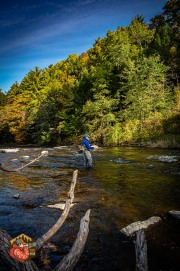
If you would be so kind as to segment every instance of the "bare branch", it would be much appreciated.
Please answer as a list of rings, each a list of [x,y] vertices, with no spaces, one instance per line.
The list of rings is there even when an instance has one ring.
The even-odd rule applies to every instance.
[[[55,269],[55,271],[71,271],[79,259],[82,253],[83,249],[85,245],[89,230],[89,222],[90,210],[88,210],[85,215],[81,220],[80,227],[77,237],[70,251]],[[23,263],[20,262],[10,256],[10,241],[12,238],[4,231],[0,230],[0,253],[2,258],[10,267],[12,271],[39,271],[38,267],[36,266],[34,262],[29,260]],[[37,246],[35,247],[38,249],[57,231],[65,220],[67,216],[74,198],[74,191],[76,183],[78,170],[73,172],[73,176],[70,189],[68,193],[68,198],[66,202],[64,210],[60,218],[50,230],[40,238],[36,241]]]
[[[47,155],[48,151],[42,151],[40,156],[36,158],[30,162],[20,167],[13,170],[9,170],[4,168],[0,162],[0,168],[2,171],[9,172],[15,172],[20,170],[28,166],[41,158],[42,156]]]
[[[36,244],[38,249],[43,246],[43,244],[57,232],[64,222],[67,217],[68,214],[71,207],[71,203],[73,202],[74,196],[74,191],[77,179],[77,176],[78,170],[76,170],[73,172],[73,176],[71,184],[70,191],[68,193],[68,199],[66,200],[65,207],[60,217],[51,229],[46,232],[42,237],[37,240]]]
[[[81,220],[80,227],[77,237],[70,251],[56,267],[54,270],[55,271],[71,271],[74,267],[78,261],[81,255],[85,245],[89,230],[89,225],[90,217],[89,219],[90,214],[90,210],[88,210],[85,215]]]
[[[32,161],[16,169],[15,171],[18,171],[28,166],[36,161],[41,158],[44,154],[42,152],[40,156],[36,158]]]

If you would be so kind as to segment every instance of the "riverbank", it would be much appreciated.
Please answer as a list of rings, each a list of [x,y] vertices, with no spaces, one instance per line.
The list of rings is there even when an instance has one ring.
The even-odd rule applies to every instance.
[[[153,148],[176,149],[180,149],[180,135],[168,135],[159,139],[153,140],[148,140],[145,142],[125,142],[121,144],[117,145],[115,144],[107,145],[99,144],[99,147],[134,147]],[[65,142],[60,145],[54,145],[48,144],[44,145],[30,144],[20,144],[12,143],[4,144],[0,144],[0,152],[6,152],[7,149],[14,149],[21,148],[19,149],[26,148],[40,148],[38,149],[45,148],[49,148],[67,146],[73,146],[78,148],[78,145],[79,147],[81,141],[79,140],[76,142]]]

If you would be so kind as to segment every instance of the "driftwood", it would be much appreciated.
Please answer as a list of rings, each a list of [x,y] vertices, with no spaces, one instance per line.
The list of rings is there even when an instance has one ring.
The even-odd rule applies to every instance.
[[[136,254],[136,271],[148,271],[147,256],[147,244],[146,242],[144,230],[140,230],[136,232],[135,250]]]
[[[144,221],[138,221],[131,224],[121,229],[120,231],[127,236],[131,236],[132,234],[141,229],[145,229],[149,226],[158,222],[162,220],[161,219],[160,217],[156,217],[154,216]]]
[[[71,250],[57,266],[53,271],[71,271],[79,259],[83,250],[88,235],[89,229],[89,220],[90,210],[88,210],[85,215],[81,220],[80,228],[76,239]],[[9,251],[10,241],[12,238],[4,231],[0,229],[0,253],[2,258],[10,267],[12,271],[39,271],[38,267],[37,267],[33,261],[29,260],[23,263],[19,262],[10,256]],[[68,198],[65,205],[65,208],[60,218],[50,230],[40,238],[37,240],[36,245],[37,243],[36,249],[40,249],[47,240],[54,235],[63,223],[67,216],[74,198],[74,191],[76,183],[77,175],[78,171],[77,170],[73,172],[73,176],[70,189],[68,193]]]
[[[72,201],[73,203],[74,195],[74,191],[76,183],[78,170],[75,170],[73,173],[73,178],[71,184],[70,191],[68,193],[68,199],[66,200],[65,207],[63,211],[63,212],[58,220],[51,229],[40,238],[38,239],[36,243],[37,249],[38,249],[51,237],[57,232],[64,222],[67,217],[68,214],[71,207]]]
[[[41,157],[48,154],[48,151],[42,151],[40,156],[39,156],[32,161],[18,168],[12,170],[6,169],[3,167],[1,163],[0,164],[0,168],[2,171],[9,172],[16,172],[26,167],[40,159]]]
[[[174,217],[178,219],[180,219],[180,211],[177,211],[173,210],[168,212]]]
[[[81,220],[80,228],[78,233],[77,238],[74,243],[73,246],[70,251],[63,259],[60,263],[54,270],[55,271],[68,271],[72,270],[75,265],[78,261],[82,253],[84,246],[85,245],[89,230],[89,220],[90,210],[88,210],[85,215]]]
[[[55,268],[54,271],[71,271],[78,261],[81,255],[85,245],[87,238],[89,230],[89,220],[90,210],[88,210],[85,215],[81,220],[80,228],[76,239],[70,251],[63,259]],[[39,271],[38,267],[36,266],[34,262],[29,260],[24,263],[21,263],[12,258],[9,254],[9,243],[12,238],[5,232],[1,230],[0,233],[0,251],[2,259],[10,266],[12,271]]]

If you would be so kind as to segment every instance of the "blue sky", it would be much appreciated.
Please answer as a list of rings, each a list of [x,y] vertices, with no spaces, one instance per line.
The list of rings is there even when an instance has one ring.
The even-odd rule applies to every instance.
[[[16,81],[20,82],[27,73],[36,66],[43,68],[56,63],[67,58],[69,54],[75,53],[80,54],[93,46],[93,44],[98,37],[104,37],[108,30],[116,30],[118,26],[127,26],[136,15],[140,13],[144,17],[146,22],[149,22],[152,17],[162,12],[162,8],[167,1],[161,0],[83,0],[69,0],[63,1],[59,0],[5,0],[0,2],[0,87],[5,93],[9,90],[12,84]]]

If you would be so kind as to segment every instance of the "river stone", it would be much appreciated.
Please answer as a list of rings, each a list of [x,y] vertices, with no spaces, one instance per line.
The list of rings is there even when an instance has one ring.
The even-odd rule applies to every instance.
[[[1,149],[0,152],[3,153],[15,153],[19,151],[19,149],[17,148],[13,149]]]
[[[20,194],[14,194],[16,195],[12,196],[13,198],[18,199],[20,196]]]
[[[138,221],[131,224],[121,229],[120,231],[127,236],[130,236],[135,232],[142,229],[146,229],[147,227],[160,221],[161,221],[161,218],[160,217],[156,217],[154,216],[144,221]]]
[[[41,206],[42,202],[43,204],[44,198],[42,197],[30,197],[26,196],[28,197],[24,197],[22,202],[22,206],[23,206],[27,208],[35,208]]]
[[[178,219],[180,219],[180,211],[177,211],[173,210],[168,212],[174,217]]]
[[[0,208],[0,216],[6,216],[12,213],[12,211],[7,209],[9,208],[6,206],[4,207],[2,208],[4,209]]]

